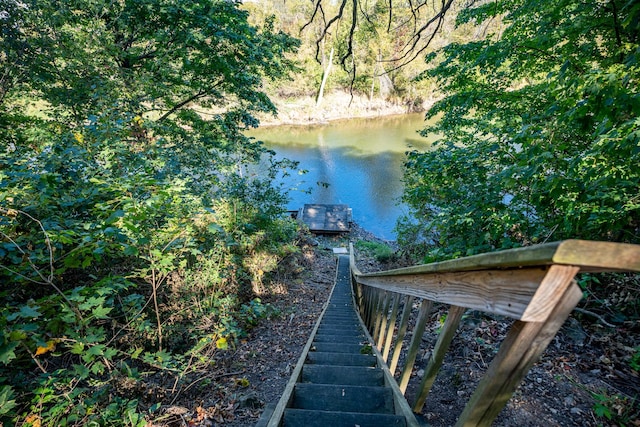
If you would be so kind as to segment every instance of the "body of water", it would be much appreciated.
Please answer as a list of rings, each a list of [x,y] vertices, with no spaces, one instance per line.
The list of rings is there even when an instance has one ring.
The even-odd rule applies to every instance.
[[[398,116],[338,121],[323,125],[303,126],[285,126],[269,127],[252,131],[250,135],[265,142],[266,146],[275,151],[278,157],[299,161],[299,168],[308,172],[290,177],[285,183],[291,190],[290,210],[297,210],[306,203],[335,204],[347,204],[352,208],[354,221],[367,230],[382,238],[395,241],[394,227],[397,219],[405,209],[398,203],[402,192],[402,168],[406,151],[412,149],[427,150],[432,141],[419,135],[418,131],[425,126],[423,113]]]

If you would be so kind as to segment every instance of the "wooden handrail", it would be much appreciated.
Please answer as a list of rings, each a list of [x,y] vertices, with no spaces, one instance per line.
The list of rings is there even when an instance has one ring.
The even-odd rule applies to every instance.
[[[541,355],[582,297],[582,292],[574,279],[579,272],[603,272],[640,271],[640,245],[574,240],[538,245],[406,268],[363,274],[356,265],[353,247],[350,252],[350,261],[355,294],[364,320],[384,355],[388,355],[393,342],[394,328],[398,325],[390,371],[394,373],[407,326],[408,316],[414,301],[420,304],[420,313],[414,328],[402,376],[399,381],[401,390],[406,390],[418,349],[413,343],[418,342],[424,332],[424,322],[432,302],[450,304],[450,310],[426,369],[413,406],[414,412],[420,412],[464,312],[466,308],[510,317],[516,319],[484,376],[458,420],[457,426],[488,426],[500,412],[532,365]],[[397,318],[399,298],[405,298],[402,320]]]
[[[358,283],[418,297],[506,316],[525,321],[545,321],[562,291],[558,281],[565,281],[564,275],[574,275],[581,272],[624,271],[640,271],[640,254],[638,245],[578,240],[568,240],[560,242],[514,249],[406,268],[363,274],[356,266],[352,250],[351,267],[355,278]]]
[[[458,272],[476,270],[520,268],[527,267],[555,265],[553,264],[579,266],[582,272],[640,271],[639,245],[608,242],[580,240],[565,240],[562,241],[481,254],[462,258],[403,268],[364,274],[360,273],[352,258],[352,267],[357,274],[363,277],[382,276],[392,276],[401,274]]]

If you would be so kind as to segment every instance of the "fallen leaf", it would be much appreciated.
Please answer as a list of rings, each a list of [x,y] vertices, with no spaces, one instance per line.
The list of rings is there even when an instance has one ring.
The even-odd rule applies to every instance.
[[[40,416],[35,414],[29,414],[25,419],[25,423],[30,423],[32,427],[41,427],[41,421],[42,423]]]
[[[45,354],[51,351],[55,350],[55,344],[56,344],[55,340],[51,340],[46,342],[46,347],[40,347],[42,346],[37,347],[35,355],[38,356]]]

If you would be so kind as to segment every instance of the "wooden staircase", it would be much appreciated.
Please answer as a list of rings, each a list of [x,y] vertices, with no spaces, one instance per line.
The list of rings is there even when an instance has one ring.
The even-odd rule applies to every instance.
[[[263,425],[275,426],[334,427],[354,427],[418,426],[415,419],[394,381],[389,381],[390,374],[379,358],[379,353],[373,348],[368,333],[364,330],[360,319],[354,308],[352,295],[349,256],[339,256],[335,285],[328,303],[305,349],[283,398],[268,423],[261,419]]]
[[[576,240],[567,240],[392,270],[364,274],[357,268],[352,247],[349,256],[339,256],[335,285],[330,298],[306,345],[281,398],[277,405],[266,409],[256,427],[304,426],[359,427],[395,426],[418,427],[415,414],[421,412],[466,310],[514,319],[496,353],[456,422],[456,427],[490,426],[511,397],[522,380],[547,347],[583,295],[575,279],[580,272],[640,272],[640,245]],[[426,325],[435,304],[449,309],[434,346],[429,351],[429,360],[421,375],[417,375],[415,362],[423,342]],[[412,403],[410,407],[403,394],[408,390]],[[358,304],[359,312],[354,309],[354,300]]]

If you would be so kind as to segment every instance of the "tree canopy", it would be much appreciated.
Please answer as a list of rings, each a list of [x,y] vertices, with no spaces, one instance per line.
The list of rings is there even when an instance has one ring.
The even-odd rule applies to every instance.
[[[436,80],[445,96],[428,113],[429,117],[440,117],[438,124],[423,131],[439,133],[442,137],[430,153],[411,152],[406,165],[404,201],[411,207],[411,215],[404,218],[398,226],[402,241],[436,258],[470,254],[490,250],[565,238],[584,238],[636,242],[640,241],[640,144],[639,97],[640,4],[626,0],[599,1],[553,0],[499,0],[475,4],[458,15],[457,24],[473,23],[480,25],[490,20],[501,20],[504,27],[481,40],[464,43],[453,43],[427,56],[428,69],[422,77]]]

